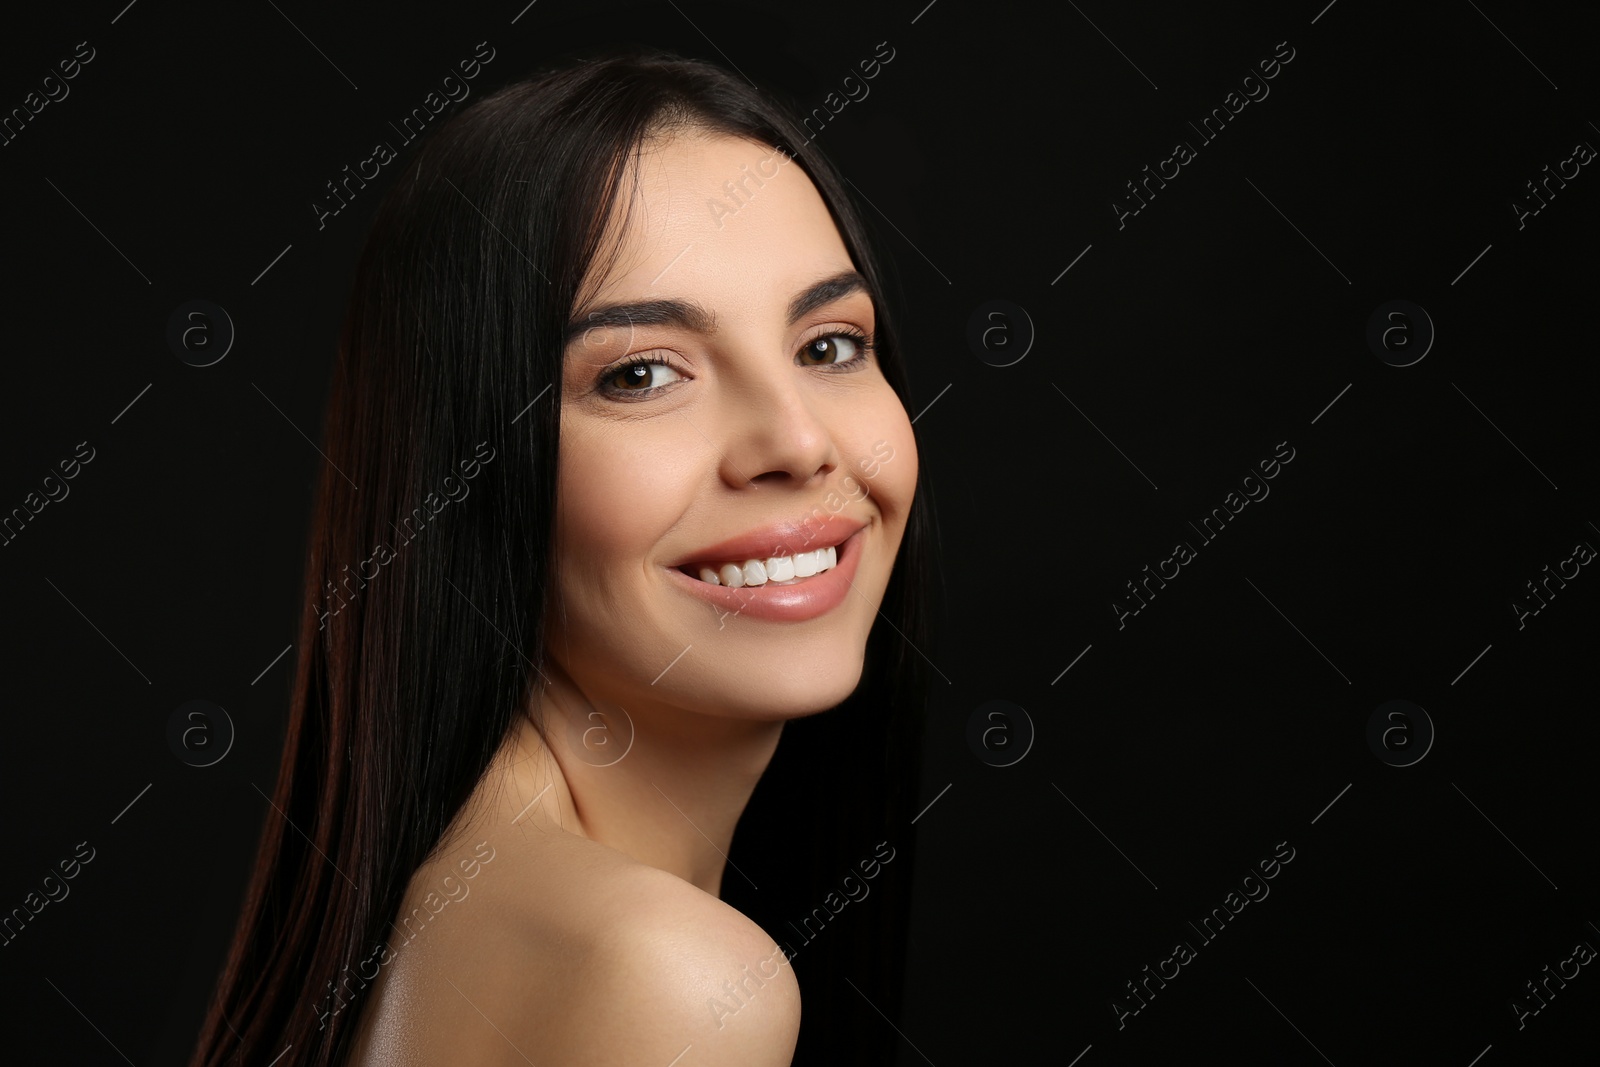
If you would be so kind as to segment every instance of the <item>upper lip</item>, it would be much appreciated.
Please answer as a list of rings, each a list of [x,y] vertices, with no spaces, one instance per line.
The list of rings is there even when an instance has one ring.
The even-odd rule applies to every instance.
[[[698,563],[715,563],[786,556],[839,544],[868,525],[868,520],[841,515],[831,515],[824,518],[807,518],[796,521],[781,521],[761,526],[729,539],[703,548],[679,559],[673,566],[680,567]]]

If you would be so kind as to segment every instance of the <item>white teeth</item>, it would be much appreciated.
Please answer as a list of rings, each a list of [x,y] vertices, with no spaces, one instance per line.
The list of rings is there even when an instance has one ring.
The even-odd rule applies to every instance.
[[[761,586],[770,582],[782,583],[813,576],[836,567],[838,562],[837,546],[797,553],[791,556],[780,556],[714,565],[699,565],[698,570],[699,579],[710,584],[734,588]]]

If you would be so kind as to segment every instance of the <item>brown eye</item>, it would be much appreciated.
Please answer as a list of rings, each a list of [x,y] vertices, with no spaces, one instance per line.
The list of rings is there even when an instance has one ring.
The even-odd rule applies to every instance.
[[[642,394],[670,383],[680,376],[677,371],[664,362],[640,361],[618,367],[608,373],[601,385],[607,392]]]
[[[799,353],[801,361],[808,365],[824,365],[849,363],[863,357],[863,351],[867,346],[863,338],[848,333],[835,333],[821,336],[805,345]]]

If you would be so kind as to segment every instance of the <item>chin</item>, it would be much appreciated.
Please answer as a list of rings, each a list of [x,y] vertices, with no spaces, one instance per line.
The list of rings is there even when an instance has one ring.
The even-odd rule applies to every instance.
[[[723,705],[729,714],[744,718],[768,721],[802,718],[832,709],[849,697],[857,688],[863,675],[864,651],[842,660],[837,658],[808,667],[790,662],[776,669],[750,672],[737,685],[726,690]]]

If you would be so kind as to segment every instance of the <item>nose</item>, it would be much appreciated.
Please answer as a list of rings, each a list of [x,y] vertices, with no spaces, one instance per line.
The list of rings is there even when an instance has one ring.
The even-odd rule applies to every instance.
[[[840,454],[829,422],[806,387],[805,370],[790,364],[769,373],[730,380],[723,400],[726,410],[720,474],[727,485],[736,488],[788,485],[804,488],[822,484],[840,464]]]

